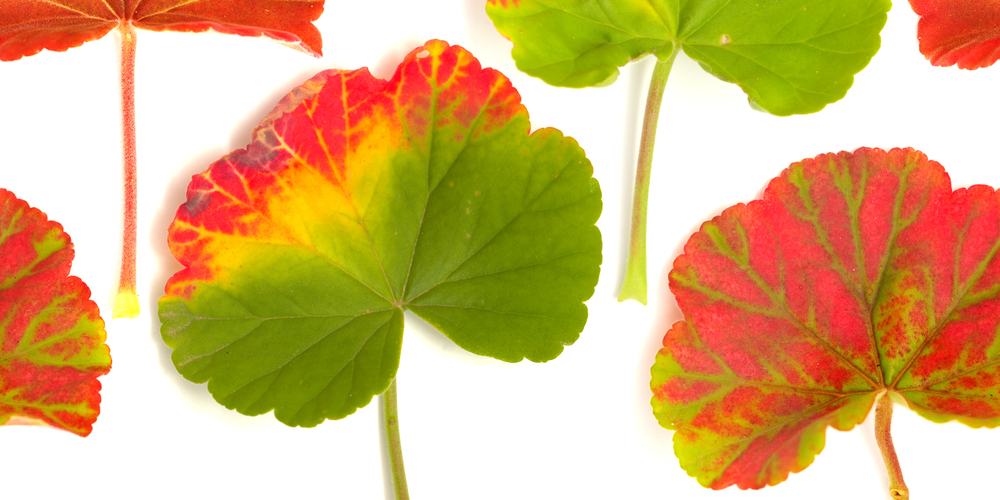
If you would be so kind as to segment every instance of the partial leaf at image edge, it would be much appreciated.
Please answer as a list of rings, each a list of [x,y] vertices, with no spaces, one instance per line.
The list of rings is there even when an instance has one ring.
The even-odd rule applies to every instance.
[[[96,304],[90,300],[90,290],[79,278],[69,275],[74,253],[70,239],[57,222],[48,221],[45,214],[0,187],[0,424],[21,424],[44,425],[66,430],[82,436],[89,435],[100,411],[100,383],[96,378],[109,372],[111,363],[104,325]]]
[[[43,50],[63,51],[100,38],[123,23],[127,23],[139,29],[158,31],[201,32],[209,30],[246,36],[265,36],[310,54],[321,55],[322,43],[319,32],[312,24],[322,13],[324,0],[306,1],[265,0],[215,1],[209,5],[205,2],[172,1],[155,3],[148,0],[129,0],[117,3],[117,8],[112,4],[82,0],[4,0],[0,5],[0,61],[11,61],[36,54]]]
[[[794,164],[769,184],[762,199],[731,207],[704,225],[689,240],[670,274],[670,286],[685,317],[667,332],[652,369],[653,411],[662,426],[674,430],[675,451],[684,469],[706,487],[756,488],[776,484],[809,465],[822,449],[827,426],[844,431],[863,421],[877,397],[890,397],[935,422],[956,420],[974,427],[1000,425],[1000,334],[1000,285],[1000,197],[992,187],[978,186],[953,190],[944,168],[913,149],[860,149],[856,152],[823,155]],[[905,483],[893,493],[905,497]]]
[[[935,66],[951,66],[957,64],[959,68],[972,70],[990,66],[1000,59],[1000,0],[909,0],[915,13],[921,16],[917,34],[920,52]]]
[[[595,223],[601,212],[600,191],[590,164],[576,142],[553,129],[530,130],[527,113],[511,83],[497,71],[483,68],[463,48],[432,40],[408,54],[390,81],[375,79],[367,70],[322,72],[291,92],[259,125],[248,148],[234,152],[194,177],[168,234],[172,254],[186,267],[168,281],[160,306],[163,339],[174,351],[172,358],[179,372],[193,382],[204,383],[219,402],[248,415],[270,412],[287,425],[311,426],[353,413],[387,388],[398,368],[405,308],[415,312],[467,351],[508,361],[553,359],[579,336],[588,317],[584,302],[594,293],[601,261],[601,238]]]
[[[512,54],[520,70],[558,86],[579,87],[611,84],[617,77],[619,67],[650,54],[665,61],[677,46],[715,76],[738,85],[748,94],[751,104],[777,115],[812,113],[843,97],[853,83],[853,76],[864,68],[880,47],[879,35],[891,6],[889,0],[799,0],[776,2],[725,1],[687,2],[648,0],[626,0],[598,9],[586,2],[563,0],[488,0],[486,11],[500,32],[514,43]]]

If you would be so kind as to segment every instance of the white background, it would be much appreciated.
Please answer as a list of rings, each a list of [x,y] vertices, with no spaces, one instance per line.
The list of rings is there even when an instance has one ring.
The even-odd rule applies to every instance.
[[[944,165],[957,187],[980,183],[1000,186],[996,148],[1000,66],[972,72],[931,66],[917,51],[916,17],[903,0],[890,12],[880,51],[843,100],[814,115],[779,118],[751,110],[739,88],[715,79],[682,54],[674,66],[663,103],[651,190],[649,234],[650,305],[616,302],[622,275],[639,126],[652,59],[630,64],[611,88],[576,90],[551,87],[516,70],[506,42],[484,14],[484,0],[354,2],[330,1],[319,23],[326,56],[318,60],[266,40],[223,35],[139,32],[136,83],[139,172],[139,291],[143,311],[138,319],[109,321],[107,329],[114,365],[103,381],[102,413],[88,439],[42,427],[0,427],[0,462],[4,497],[65,498],[392,498],[384,468],[378,404],[374,403],[347,418],[310,429],[284,427],[270,415],[249,418],[216,404],[203,385],[190,384],[174,371],[154,313],[166,279],[180,268],[167,251],[166,230],[190,177],[229,151],[246,146],[252,128],[287,91],[322,69],[370,67],[375,76],[388,79],[403,55],[432,37],[467,47],[486,66],[497,68],[514,81],[536,127],[556,127],[578,140],[593,163],[603,191],[604,263],[585,332],[558,359],[544,364],[511,364],[467,354],[413,315],[408,315],[398,380],[402,437],[411,495],[416,499],[680,498],[685,499],[886,499],[887,480],[872,435],[872,418],[850,432],[828,431],[826,448],[811,466],[778,486],[753,492],[705,490],[681,470],[672,452],[671,433],[658,426],[649,409],[649,369],[664,331],[681,317],[664,279],[688,235],[727,206],[758,197],[764,185],[790,163],[819,154],[862,147],[916,147]],[[92,288],[94,298],[108,319],[117,278],[121,214],[117,39],[114,33],[64,53],[47,52],[0,66],[0,184],[62,224],[77,246],[73,271]],[[992,496],[1000,431],[931,423],[898,406],[892,428],[907,482],[917,499]]]

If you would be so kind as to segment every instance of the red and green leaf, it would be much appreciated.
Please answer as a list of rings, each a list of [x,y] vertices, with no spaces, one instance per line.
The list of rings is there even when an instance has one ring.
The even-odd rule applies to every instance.
[[[933,421],[957,420],[976,427],[1000,425],[1000,306],[1000,198],[994,189],[983,185],[953,191],[944,168],[913,149],[860,149],[852,153],[826,154],[794,164],[769,184],[762,199],[734,206],[705,224],[690,238],[670,274],[670,286],[685,317],[668,331],[652,369],[653,410],[662,426],[677,431],[673,440],[683,468],[707,487],[759,488],[783,481],[789,473],[803,470],[823,447],[826,427],[846,430],[863,421],[877,397],[889,396]]]
[[[312,24],[323,11],[323,0],[207,0],[195,2],[183,0],[126,0],[122,2],[107,2],[103,0],[4,0],[0,5],[0,61],[10,61],[35,54],[44,49],[62,51],[102,37],[122,23],[131,23],[135,28],[158,31],[199,32],[209,30],[246,36],[266,36],[311,54],[320,55],[322,44],[319,32]]]
[[[289,93],[259,125],[248,148],[231,153],[194,178],[167,234],[172,254],[186,267],[169,279],[159,305],[163,340],[174,350],[172,360],[181,375],[204,384],[220,403],[251,416],[272,411],[285,424],[307,426],[349,415],[389,387],[399,363],[405,309],[414,312],[467,351],[508,361],[553,359],[578,338],[588,318],[585,302],[595,291],[601,260],[601,237],[595,223],[601,212],[600,190],[580,145],[553,129],[530,130],[528,115],[515,89],[501,73],[481,66],[466,49],[431,40],[407,55],[389,82],[375,78],[366,70],[322,72]]]
[[[957,64],[960,69],[976,69],[990,66],[1000,59],[1000,0],[910,0],[911,5],[916,14],[921,16],[918,26],[919,51],[935,66],[951,66]]]
[[[96,378],[110,371],[111,361],[103,323],[96,304],[90,300],[90,290],[80,279],[69,275],[74,252],[69,237],[56,222],[48,221],[44,213],[31,207],[8,191],[0,188],[0,424],[41,424],[63,429],[85,436],[90,433],[99,413],[101,383]]]

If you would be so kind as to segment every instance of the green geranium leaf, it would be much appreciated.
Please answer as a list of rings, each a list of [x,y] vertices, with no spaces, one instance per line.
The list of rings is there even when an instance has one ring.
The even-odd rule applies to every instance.
[[[441,41],[431,41],[409,53],[390,81],[377,80],[367,70],[322,72],[291,92],[254,131],[252,144],[225,157],[194,178],[169,230],[170,251],[186,268],[170,278],[159,306],[163,340],[174,350],[172,358],[179,372],[193,382],[204,383],[219,402],[246,414],[274,413],[285,424],[307,426],[351,414],[389,386],[398,367],[406,308],[415,312],[467,351],[508,361],[553,359],[579,336],[588,317],[585,302],[595,291],[601,260],[601,236],[595,225],[602,209],[601,196],[589,162],[576,142],[553,129],[530,131],[527,112],[509,81],[497,71],[482,68],[469,52]]]
[[[500,32],[514,42],[513,56],[519,69],[556,86],[581,87],[610,84],[618,77],[618,68],[631,61],[652,54],[665,61],[678,47],[716,77],[738,84],[748,95],[752,105],[777,115],[812,113],[843,97],[853,83],[853,76],[865,67],[880,47],[880,33],[891,5],[890,0],[611,0],[488,0],[487,12]]]

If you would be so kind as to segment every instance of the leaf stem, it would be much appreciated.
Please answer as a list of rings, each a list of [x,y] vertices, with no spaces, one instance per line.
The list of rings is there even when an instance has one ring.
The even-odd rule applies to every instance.
[[[883,458],[889,479],[889,489],[890,497],[895,500],[905,500],[909,499],[909,493],[904,481],[896,452],[892,440],[890,431],[893,408],[894,404],[887,391],[878,396],[875,411],[875,438]]]
[[[631,227],[625,275],[618,299],[619,302],[631,299],[646,305],[647,300],[646,237],[648,194],[656,132],[663,95],[672,65],[680,48],[680,44],[675,44],[674,49],[666,60],[657,61],[653,71],[648,91],[640,142],[633,197]]]
[[[383,410],[387,450],[392,471],[395,500],[409,500],[409,496],[405,474],[399,430],[396,382],[394,378],[382,396]]]
[[[140,310],[136,288],[137,180],[137,169],[134,94],[134,77],[136,42],[136,31],[130,22],[122,20],[119,24],[118,30],[121,38],[120,65],[123,145],[124,208],[120,279],[112,311],[112,318],[133,318],[139,315]]]

